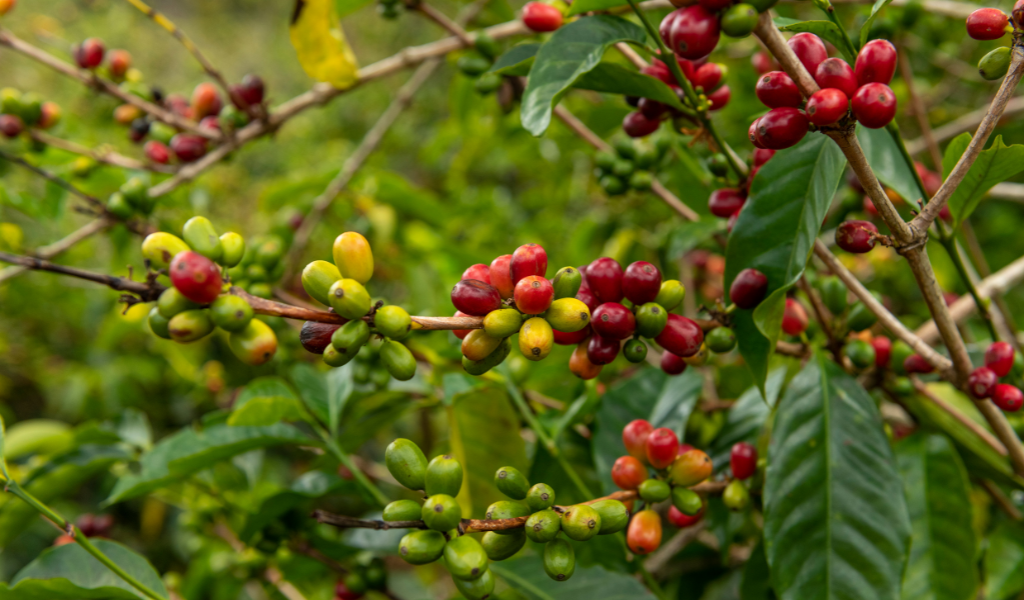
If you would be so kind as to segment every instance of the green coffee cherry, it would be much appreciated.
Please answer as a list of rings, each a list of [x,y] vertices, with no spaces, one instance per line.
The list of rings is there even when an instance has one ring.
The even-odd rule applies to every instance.
[[[1011,51],[1009,47],[999,47],[986,54],[978,63],[978,69],[981,76],[988,81],[1000,79],[1005,76],[1009,68]]]
[[[383,509],[383,520],[391,522],[398,521],[416,521],[422,519],[422,507],[417,502],[407,499],[401,499],[390,503]]]
[[[154,269],[167,269],[171,261],[178,253],[190,250],[189,246],[178,237],[166,232],[157,232],[147,236],[142,243],[142,251],[143,255]]]
[[[387,573],[383,561],[379,558],[374,558],[366,568],[364,575],[370,589],[379,590],[384,590],[387,586]]]
[[[561,528],[561,516],[553,510],[548,509],[533,513],[527,520],[524,529],[527,537],[532,541],[539,543],[546,543],[556,538]]]
[[[654,302],[661,306],[667,311],[671,311],[683,302],[685,295],[685,287],[677,280],[667,280],[662,282],[659,292]]]
[[[240,234],[233,232],[224,232],[219,238],[222,250],[220,261],[222,265],[229,268],[234,267],[240,263],[245,253],[245,243],[244,239]]]
[[[648,479],[640,485],[638,491],[640,496],[645,502],[652,503],[662,502],[670,497],[671,489],[666,481],[655,479]]]
[[[860,369],[865,369],[875,364],[876,352],[871,344],[863,340],[853,340],[844,347],[844,352],[854,366]]]
[[[613,141],[612,145],[616,153],[623,159],[632,160],[636,158],[637,152],[636,148],[631,138],[620,137]]]
[[[212,223],[206,218],[199,215],[188,220],[183,227],[182,237],[189,246],[196,252],[216,262],[220,261],[223,251],[219,237]]]
[[[562,529],[570,539],[578,541],[586,541],[597,535],[600,531],[601,527],[601,518],[599,513],[589,505],[580,504],[572,507],[562,515]]]
[[[635,165],[631,160],[619,159],[613,165],[611,171],[612,174],[622,179],[628,179],[630,175],[632,175],[635,170]]]
[[[490,61],[480,56],[471,54],[460,56],[456,64],[457,68],[469,77],[477,77],[488,71],[491,65]]]
[[[147,186],[143,178],[135,176],[129,179],[120,186],[119,190],[132,205],[141,210],[149,203]]]
[[[258,283],[252,282],[246,291],[254,296],[265,299],[270,299],[273,295],[273,287],[268,283]]]
[[[685,487],[680,487],[672,488],[672,502],[676,509],[688,516],[695,516],[703,509],[703,500],[697,493]]]
[[[494,479],[494,483],[499,490],[507,496],[515,500],[524,500],[527,496],[530,485],[526,477],[518,470],[513,467],[506,466],[499,469],[496,473]]]
[[[523,315],[517,309],[511,308],[500,309],[489,312],[483,319],[483,328],[485,333],[493,338],[501,339],[512,335],[520,330],[523,322]]]
[[[464,596],[470,600],[483,600],[490,597],[493,593],[495,584],[494,576],[488,569],[478,578],[471,580],[465,580],[457,578],[453,578],[452,580],[457,590]]]
[[[360,349],[369,341],[370,335],[370,330],[365,321],[358,319],[344,324],[333,333],[331,339],[331,344],[340,354],[350,355],[354,358]]]
[[[606,193],[611,196],[615,196],[625,193],[628,189],[627,182],[620,178],[613,175],[605,175],[599,179],[599,184]]]
[[[400,542],[398,552],[403,559],[413,565],[423,565],[436,561],[443,553],[446,542],[444,534],[438,531],[430,530],[418,530],[405,535]]]
[[[737,511],[744,509],[749,504],[750,498],[749,493],[747,489],[740,480],[733,480],[727,486],[723,492],[722,501],[730,510]]]
[[[444,554],[448,569],[454,578],[467,581],[476,579],[484,575],[488,570],[488,558],[481,544],[474,537],[463,535],[449,541],[445,547]]]
[[[838,277],[832,276],[819,280],[819,287],[823,302],[832,314],[838,316],[845,312],[847,305],[847,290],[845,286]]]
[[[279,262],[286,250],[285,242],[279,237],[275,235],[268,237],[256,246],[255,251],[255,261],[269,270],[273,269]]]
[[[330,344],[326,346],[322,355],[322,359],[324,363],[332,367],[340,367],[345,365],[352,361],[358,352],[344,353],[340,352],[332,345]]]
[[[528,516],[530,512],[527,506],[518,502],[508,501],[497,501],[489,506],[486,512],[486,519],[507,519]],[[509,530],[504,530],[498,533],[504,534]]]
[[[157,302],[157,307],[161,315],[166,319],[170,319],[183,311],[197,309],[200,305],[188,299],[179,292],[176,288],[171,287],[162,292]]]
[[[388,445],[385,454],[385,463],[390,474],[402,485],[412,490],[424,490],[428,463],[424,454],[417,444],[408,439],[398,438]]]
[[[310,297],[325,305],[330,305],[330,291],[333,285],[342,279],[340,271],[333,263],[321,260],[316,260],[306,265],[301,276],[301,282],[304,289]]]
[[[151,123],[149,135],[152,139],[159,141],[165,144],[169,144],[171,139],[177,132],[174,128],[161,122],[158,121]]]
[[[623,354],[628,361],[635,364],[643,362],[646,358],[648,350],[647,345],[639,339],[634,338],[626,342],[626,343],[623,347]]]
[[[474,46],[478,52],[485,57],[492,60],[501,54],[501,49],[497,41],[485,32],[481,31],[477,36],[475,41]]]
[[[461,488],[463,480],[463,468],[460,462],[452,455],[440,455],[433,458],[427,466],[425,476],[425,492],[430,496],[441,494],[456,496]]]
[[[582,284],[582,275],[579,270],[573,267],[562,267],[555,275],[552,281],[554,290],[554,299],[569,298],[575,298]]]
[[[628,183],[630,188],[640,191],[646,191],[651,189],[654,181],[652,174],[646,171],[635,171],[629,178]]]
[[[201,339],[213,331],[214,325],[207,311],[202,309],[194,309],[181,312],[173,316],[168,323],[168,329],[171,339],[180,343],[189,343]]]
[[[566,581],[573,575],[575,568],[575,559],[573,547],[568,541],[559,538],[548,542],[545,546],[543,558],[543,562],[545,573],[555,581]]]
[[[582,330],[589,325],[591,317],[590,310],[584,302],[575,298],[562,298],[552,302],[544,317],[553,329],[563,332],[570,333]]]
[[[901,340],[896,340],[892,345],[889,364],[891,369],[898,374],[902,375],[906,374],[903,364],[907,357],[915,353],[913,349],[907,344]]]
[[[500,88],[504,81],[504,78],[500,75],[496,73],[483,73],[474,83],[474,88],[476,92],[482,95],[490,94]]]
[[[601,516],[601,526],[599,535],[604,535],[613,534],[623,530],[628,526],[630,516],[627,508],[622,502],[614,499],[605,499],[596,501],[590,505]]]
[[[277,339],[272,329],[264,322],[253,318],[244,329],[230,334],[229,339],[229,347],[238,359],[247,364],[257,366],[265,363],[273,358],[277,349]]]
[[[891,388],[893,393],[900,397],[907,397],[913,395],[915,390],[913,383],[908,377],[896,377],[893,381]]]
[[[547,484],[543,483],[539,483],[532,486],[529,490],[526,497],[526,501],[531,511],[538,511],[550,508],[555,505],[555,491]]]
[[[387,337],[396,341],[404,339],[411,330],[412,321],[410,316],[407,311],[398,306],[390,305],[379,308],[374,315],[374,325],[378,332]]]
[[[120,192],[114,192],[108,199],[106,206],[107,211],[116,217],[123,219],[128,219],[134,214],[135,209]]]
[[[707,165],[710,172],[717,177],[723,177],[728,174],[729,166],[728,161],[724,154],[720,153],[715,153],[708,158]]]
[[[705,336],[705,342],[708,348],[716,353],[723,353],[731,351],[736,345],[736,338],[733,330],[727,327],[718,327],[708,332]]]
[[[369,312],[371,305],[371,299],[364,286],[354,279],[340,279],[332,284],[328,291],[329,304],[336,312],[347,319],[358,319],[364,316]]]
[[[253,317],[254,313],[249,303],[240,297],[228,294],[224,294],[218,297],[210,306],[210,316],[216,326],[228,331],[239,331],[245,328]]]
[[[639,169],[650,170],[658,162],[661,157],[657,148],[649,145],[644,145],[638,150],[636,158],[634,161]]]
[[[7,87],[0,90],[0,112],[7,114],[19,115],[22,109],[22,101],[21,103],[22,93],[18,90],[11,87]]]
[[[594,157],[594,163],[597,168],[606,171],[610,171],[616,159],[616,155],[610,152],[602,151],[596,153]]]
[[[492,531],[485,533],[481,540],[481,544],[489,559],[493,561],[500,561],[508,559],[517,553],[525,544],[527,538],[524,532],[520,530],[511,530],[502,535]]]
[[[254,264],[249,264],[246,269],[246,277],[251,281],[255,283],[260,282],[265,282],[269,277],[266,269],[262,265]]]
[[[169,319],[161,315],[158,307],[154,306],[150,311],[148,318],[148,324],[152,332],[159,337],[166,339],[171,339],[169,331]]]
[[[721,19],[721,31],[727,35],[734,38],[740,38],[749,36],[757,24],[758,18],[758,12],[756,8],[749,4],[742,3],[733,6],[726,10]],[[705,90],[707,93],[711,90]]]
[[[499,365],[507,358],[511,351],[512,346],[510,340],[506,337],[490,355],[478,361],[473,361],[463,356],[462,363],[464,369],[468,374],[476,376],[482,375],[491,369]]]
[[[391,340],[385,340],[381,347],[380,352],[381,360],[388,372],[396,379],[400,381],[406,381],[412,378],[416,372],[416,359],[404,344]]]
[[[425,502],[421,510],[421,517],[427,526],[432,529],[444,532],[457,528],[462,518],[462,511],[458,503],[451,495],[443,494],[437,494],[429,497]]]
[[[852,331],[860,332],[867,329],[874,325],[877,321],[877,316],[863,303],[858,301],[854,304],[849,313],[847,321],[848,328]]]

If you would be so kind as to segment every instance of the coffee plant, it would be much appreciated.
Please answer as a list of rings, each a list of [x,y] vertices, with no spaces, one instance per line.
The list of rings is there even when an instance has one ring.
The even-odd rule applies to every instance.
[[[0,0],[0,314],[0,600],[353,600],[357,598],[511,600],[1011,599],[1024,594],[1024,358],[1019,331],[1024,244],[1018,231],[1024,197],[1024,103],[1014,92],[1024,74],[1024,2],[984,7],[955,0],[786,0],[551,0],[509,4],[492,0],[295,0],[289,3],[114,0]]]

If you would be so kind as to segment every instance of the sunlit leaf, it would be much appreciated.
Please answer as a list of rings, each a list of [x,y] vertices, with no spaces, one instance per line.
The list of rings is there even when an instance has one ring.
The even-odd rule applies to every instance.
[[[291,42],[296,51],[300,63],[308,76],[318,81],[326,82],[339,89],[346,89],[358,81],[358,66],[356,58],[342,31],[335,8],[335,0],[296,0],[289,28]]]

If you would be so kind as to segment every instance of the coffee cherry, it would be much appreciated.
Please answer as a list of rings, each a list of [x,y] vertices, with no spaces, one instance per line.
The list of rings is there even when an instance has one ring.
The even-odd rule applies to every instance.
[[[0,16],[6,14],[14,8],[16,4],[17,0],[0,0]]]
[[[676,487],[672,489],[672,506],[682,514],[687,515],[695,516],[701,513],[704,507],[703,499],[695,492],[685,487]]]
[[[645,446],[645,450],[648,462],[654,469],[664,469],[670,465],[675,461],[679,445],[678,439],[675,433],[671,430],[667,428],[659,428],[653,430],[647,438]]]
[[[819,64],[816,71],[812,73],[817,84],[823,89],[834,88],[839,90],[848,98],[853,96],[859,86],[854,70],[842,58],[828,58]]]
[[[589,338],[580,341],[570,357],[569,364],[570,372],[579,378],[585,380],[593,379],[599,375],[603,365],[596,364],[591,361],[588,354],[589,342]]]
[[[826,126],[836,123],[846,115],[849,107],[849,98],[841,91],[834,88],[826,88],[812,94],[807,103],[805,110],[809,121],[818,126]]]
[[[535,315],[545,312],[551,304],[554,292],[552,284],[542,276],[531,275],[519,280],[515,287],[514,294],[514,300],[517,308],[524,313],[530,315]]]
[[[878,336],[873,338],[871,344],[875,352],[875,364],[876,368],[881,369],[887,368],[890,362],[892,351],[892,343],[890,339],[884,336]]]
[[[660,305],[654,302],[650,302],[639,306],[636,310],[636,332],[641,336],[652,339],[661,334],[667,324],[668,318],[668,312]]]
[[[815,74],[819,65],[827,58],[827,51],[824,44],[818,36],[812,33],[803,32],[805,33],[798,33],[788,40],[787,43],[810,74]]]
[[[499,346],[502,342],[502,338],[491,336],[481,329],[477,329],[471,331],[462,341],[461,348],[461,352],[463,356],[472,361],[479,361],[491,355]]]
[[[767,52],[761,51],[757,51],[751,57],[751,63],[757,72],[762,75],[772,71],[778,70],[780,66]]]
[[[754,145],[756,149],[765,149],[766,147],[758,140],[757,135],[760,119],[761,118],[756,119],[749,125],[747,134],[748,136],[748,140]]]
[[[244,110],[251,106],[259,105],[263,102],[265,90],[265,84],[260,76],[253,74],[247,74],[243,78],[240,84],[233,89],[238,97],[244,104],[244,106],[238,106],[239,109]]]
[[[240,331],[232,332],[229,337],[229,347],[238,359],[249,365],[256,366],[264,364],[273,358],[277,349],[277,339],[272,329],[265,322],[253,318],[246,327]]]
[[[727,218],[742,208],[746,201],[746,195],[743,191],[732,188],[724,188],[713,191],[710,196],[708,202],[709,211],[715,216],[723,218]]]
[[[180,133],[171,138],[170,147],[179,161],[184,162],[193,162],[203,157],[207,151],[207,143],[205,138],[190,134]]]
[[[752,445],[746,442],[739,442],[732,446],[730,457],[730,466],[734,477],[739,480],[748,479],[756,473],[758,456],[757,449]]]
[[[653,121],[657,121],[668,111],[668,107],[664,104],[660,102],[646,98],[641,98],[638,102],[637,107],[639,112],[647,119]]]
[[[390,474],[402,485],[412,490],[423,490],[425,486],[425,480],[428,463],[426,458],[419,446],[410,440],[399,437],[388,445],[385,452],[385,464]]]
[[[324,305],[330,305],[330,297],[329,292],[334,283],[342,279],[341,273],[334,264],[326,261],[316,260],[306,265],[301,274],[301,283],[304,289],[309,296]]]
[[[685,287],[677,280],[667,280],[662,282],[657,296],[654,301],[667,311],[671,311],[682,303],[685,296]]]
[[[916,374],[914,373],[925,374],[930,373],[934,371],[934,366],[918,354],[912,354],[907,356],[903,362],[903,370],[909,374]]]
[[[724,70],[723,66],[717,63],[711,63],[710,62],[702,65],[695,70],[692,80],[693,86],[702,88],[705,93],[709,94],[718,88],[724,76]]]
[[[463,535],[454,538],[447,543],[444,550],[444,554],[446,565],[449,571],[456,580],[471,581],[482,577],[487,571],[489,561],[480,543],[474,537]]]
[[[771,149],[782,149],[790,147],[798,143],[807,134],[809,122],[804,113],[796,108],[790,107],[782,107],[773,109],[757,120],[757,126],[755,132],[756,140],[761,147]]]
[[[519,331],[522,326],[523,320],[523,316],[521,312],[513,308],[493,310],[485,316],[483,320],[483,330],[488,336],[499,340],[509,336]]]
[[[639,339],[634,338],[625,343],[622,350],[624,357],[630,362],[636,364],[642,363],[646,358],[648,349],[645,343]]]
[[[165,339],[171,339],[169,328],[169,319],[160,314],[159,308],[155,306],[150,311],[147,318],[147,322],[152,332],[159,337]]]
[[[661,517],[657,512],[649,509],[640,511],[634,515],[628,527],[627,534],[627,545],[634,554],[643,556],[652,552],[660,546],[662,536]]]
[[[632,336],[636,326],[635,318],[632,312],[624,306],[616,302],[608,302],[599,306],[594,312],[591,325],[599,336],[613,340],[622,340]]]
[[[179,343],[189,343],[201,339],[213,331],[214,325],[209,316],[207,311],[199,309],[181,311],[168,321],[168,332],[171,339]]]
[[[676,314],[669,314],[666,326],[662,332],[654,339],[659,345],[669,352],[683,358],[692,356],[698,352],[703,342],[703,330],[692,320]]]
[[[650,504],[661,502],[669,498],[671,493],[671,489],[665,481],[657,479],[647,479],[638,487],[638,492],[641,499]]]
[[[767,292],[768,280],[764,274],[752,267],[741,271],[737,274],[730,287],[729,295],[732,302],[742,309],[753,309],[763,300]]]
[[[369,243],[363,235],[350,231],[339,235],[335,240],[332,247],[332,253],[334,261],[344,278],[352,279],[364,285],[373,277],[374,263],[372,251]]]
[[[701,450],[693,449],[676,457],[675,461],[671,464],[668,474],[668,482],[674,486],[688,487],[697,484],[711,476],[713,468],[713,464],[709,456]]]
[[[1008,71],[1011,58],[1011,52],[1009,47],[999,47],[986,54],[978,63],[978,70],[982,78],[990,81],[1000,79],[1005,76]]]
[[[546,276],[547,264],[547,255],[544,249],[540,246],[536,244],[526,244],[518,248],[511,256],[510,264],[511,276],[513,285],[517,284],[524,278],[530,276],[537,276],[542,278]]]
[[[433,530],[418,530],[405,535],[400,541],[398,549],[399,556],[409,563],[415,565],[423,565],[431,563],[437,560],[442,556],[447,540],[442,532]]]
[[[966,20],[966,27],[968,35],[974,39],[983,41],[1001,39],[1006,33],[1006,29],[1009,23],[1009,16],[997,8],[981,8],[971,13]]]
[[[199,84],[194,88],[191,99],[191,106],[193,113],[193,118],[199,120],[211,115],[217,115],[220,111],[223,105],[219,92],[214,84],[209,82],[204,82]]]
[[[733,511],[740,511],[748,506],[750,499],[749,492],[740,480],[733,480],[727,486],[723,492],[722,499],[726,507]]]
[[[582,274],[579,270],[572,267],[564,267],[557,272],[552,280],[552,284],[554,289],[554,299],[575,298],[582,286]]]
[[[992,370],[999,377],[1004,377],[1008,375],[1013,367],[1015,351],[1013,347],[1008,342],[998,341],[991,344],[984,354],[985,366]]]
[[[587,356],[591,363],[598,365],[610,364],[618,354],[620,349],[620,341],[610,338],[606,338],[595,333],[588,341],[586,350]]]
[[[0,114],[0,131],[6,138],[14,138],[20,135],[24,129],[24,124],[19,116],[8,114]]]
[[[895,72],[897,56],[896,49],[889,41],[881,39],[875,39],[864,45],[857,57],[854,68],[857,81],[861,86],[871,83],[889,84]]]
[[[500,535],[496,532],[486,532],[480,541],[483,548],[489,559],[493,561],[500,561],[510,558],[523,548],[527,539],[524,533],[520,530],[514,530],[513,534],[505,535]]]
[[[229,295],[221,295],[212,302],[210,309],[210,317],[215,325],[227,331],[240,331],[248,325],[253,316],[253,309],[245,300],[237,296]]]
[[[60,106],[56,103],[51,101],[41,103],[40,112],[40,116],[36,126],[45,130],[54,127],[61,119],[62,114]]]
[[[662,280],[661,272],[653,264],[643,261],[638,261],[629,265],[622,276],[622,287],[625,297],[635,304],[639,305],[654,301],[660,291]]]
[[[213,301],[220,293],[222,282],[220,271],[213,261],[197,253],[190,251],[184,251],[176,254],[170,264],[169,273],[173,285],[185,297],[200,304],[207,304]]]
[[[490,276],[490,269],[488,265],[480,264],[475,264],[466,269],[461,276],[461,280],[478,280],[491,285]]]
[[[538,33],[555,31],[561,27],[563,21],[563,17],[560,11],[553,6],[539,2],[529,2],[524,6],[521,18],[525,26],[532,31]]]
[[[543,483],[539,483],[533,485],[528,491],[526,497],[526,501],[531,511],[541,511],[552,507],[555,503],[555,491],[547,484]]]
[[[699,5],[695,5],[675,10],[668,16],[676,15],[671,24],[666,41],[670,49],[680,56],[687,59],[698,59],[708,55],[717,45],[719,38],[719,21],[718,16]]]
[[[721,19],[721,30],[728,36],[735,38],[741,38],[749,36],[756,26],[758,18],[758,11],[751,4],[741,3],[733,6],[726,10]]]
[[[595,260],[587,267],[585,273],[587,286],[599,302],[619,302],[624,296],[622,287],[623,271],[620,264],[612,258],[604,257]]]
[[[222,254],[222,249],[218,235],[212,223],[207,218],[200,216],[195,216],[186,221],[182,231],[182,239],[191,247],[193,251],[202,255],[213,261],[219,261]]]
[[[756,168],[760,167],[773,157],[776,151],[775,150],[756,148],[752,155],[752,166]]]
[[[105,47],[102,41],[96,38],[90,38],[73,47],[72,52],[75,62],[80,68],[93,70],[102,64],[105,52]]]
[[[528,538],[532,541],[539,543],[546,543],[556,538],[561,529],[562,522],[560,514],[553,510],[541,510],[530,515],[525,524],[524,530]]]
[[[1021,390],[1010,384],[998,384],[995,387],[991,397],[992,401],[1001,409],[1006,412],[1017,412],[1024,404],[1024,395]]]
[[[628,113],[623,120],[623,130],[629,137],[634,138],[644,137],[653,133],[660,127],[660,120],[649,118],[639,111]]]
[[[600,514],[589,505],[581,504],[573,506],[567,511],[562,514],[562,531],[571,539],[578,541],[587,541],[600,533],[601,525]]]
[[[623,502],[613,499],[602,499],[589,505],[600,515],[601,521],[601,528],[598,535],[608,535],[616,533],[623,530],[628,526],[629,518],[629,511],[626,507]]]
[[[405,499],[390,502],[383,510],[382,519],[385,521],[397,521],[420,520],[422,513],[421,505],[416,501]]]
[[[127,50],[119,49],[115,49],[110,52],[109,57],[109,70],[112,77],[117,80],[123,79],[132,64],[131,55]]]
[[[967,382],[968,390],[975,399],[982,399],[991,397],[998,382],[998,377],[994,371],[987,367],[983,367],[976,368],[970,375]]]
[[[170,162],[170,150],[164,143],[154,140],[150,140],[144,145],[143,149],[146,156],[150,161],[159,164],[166,164]]]
[[[674,506],[670,506],[667,516],[670,522],[675,526],[681,528],[689,527],[700,521],[704,515],[704,509],[702,507],[699,513],[693,516],[686,515]]]
[[[591,315],[589,308],[581,301],[575,298],[561,298],[561,299],[553,301],[545,314],[545,318],[557,332],[570,333],[589,330]],[[579,341],[585,338],[580,337]]]
[[[852,110],[855,118],[864,126],[868,128],[877,129],[885,126],[894,118],[897,108],[896,98],[889,86],[882,83],[869,83],[859,88],[852,99]]]
[[[543,564],[545,572],[550,578],[556,581],[565,581],[572,577],[575,569],[575,559],[573,547],[568,541],[560,538],[551,540],[545,544],[543,556]]]
[[[636,419],[625,426],[622,433],[623,443],[629,455],[643,462],[647,462],[646,447],[647,440],[654,428],[649,421],[642,419]]]
[[[873,347],[868,343],[862,340],[856,339],[850,342],[844,349],[844,353],[853,365],[859,369],[864,369],[874,364],[876,358]]]
[[[663,372],[670,376],[674,376],[682,374],[689,365],[687,363],[684,359],[670,352],[667,351],[662,354],[659,365]]]
[[[876,226],[871,222],[859,220],[844,221],[836,230],[835,239],[838,246],[844,250],[854,253],[865,253],[871,250],[875,246],[878,230]]]
[[[806,330],[808,323],[808,317],[806,311],[801,303],[797,300],[793,298],[787,298],[782,320],[782,329],[785,334],[792,336],[798,336]]]
[[[755,89],[755,93],[758,99],[769,108],[790,107],[798,108],[803,103],[803,98],[798,88],[789,75],[782,71],[773,71],[762,76],[758,79]]]
[[[520,350],[527,359],[537,361],[544,359],[550,352],[554,344],[553,331],[550,324],[544,319],[539,316],[526,320],[519,333],[518,340]]]
[[[440,455],[435,457],[428,463],[425,478],[425,490],[428,496],[443,494],[455,497],[461,488],[463,480],[463,468],[460,462],[451,455]]]
[[[330,305],[336,313],[347,319],[358,319],[364,316],[370,311],[371,301],[368,291],[359,282],[353,279],[340,279],[332,284],[328,291],[328,297]]]
[[[468,315],[483,316],[502,307],[501,298],[497,289],[483,282],[474,280],[464,280],[457,283],[452,289],[451,298],[453,304],[459,311]]]
[[[722,327],[717,327],[706,334],[706,341],[708,348],[717,353],[723,353],[731,351],[736,345],[736,338],[734,333],[730,328]]]

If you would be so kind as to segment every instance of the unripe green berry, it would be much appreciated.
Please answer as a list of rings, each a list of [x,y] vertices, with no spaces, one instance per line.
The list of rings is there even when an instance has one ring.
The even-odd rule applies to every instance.
[[[601,527],[601,519],[600,514],[589,505],[580,504],[573,506],[562,515],[563,520],[562,525],[562,529],[566,534],[570,538],[577,541],[586,541],[597,535],[600,531]]]
[[[421,511],[421,516],[426,525],[431,529],[444,532],[456,528],[462,519],[462,511],[458,503],[451,495],[443,494],[437,494],[429,497],[425,502]]]
[[[716,353],[723,353],[731,351],[736,345],[736,338],[732,329],[725,327],[718,327],[708,332],[705,336],[705,343],[710,350]]]
[[[152,332],[159,337],[166,339],[171,339],[169,331],[169,319],[160,314],[158,307],[154,306],[150,311],[148,318],[148,324]]]
[[[543,562],[545,573],[555,581],[566,581],[573,575],[575,567],[575,559],[573,547],[568,541],[559,538],[546,543],[543,558]]]
[[[228,294],[222,294],[210,305],[210,316],[216,326],[228,331],[240,331],[247,326],[254,315],[253,309],[248,302],[240,297]]]
[[[399,556],[411,564],[416,565],[421,565],[433,562],[441,557],[447,541],[443,533],[432,530],[417,530],[406,535],[400,540],[398,552]]]
[[[503,532],[504,536],[492,531],[485,533],[481,540],[481,544],[489,559],[493,561],[501,561],[510,558],[523,548],[527,539],[524,531],[516,529]]]
[[[452,455],[440,455],[433,458],[427,466],[425,478],[425,490],[428,495],[444,494],[454,496],[458,494],[463,482],[463,468],[460,462]]]
[[[629,522],[630,516],[629,511],[622,502],[614,499],[603,499],[595,502],[590,505],[601,517],[601,526],[599,535],[607,535],[616,533],[625,529]]]
[[[575,298],[582,284],[582,276],[578,269],[571,267],[562,267],[555,275],[552,281],[554,292],[554,299],[569,298]]]
[[[524,529],[527,537],[532,541],[540,543],[546,543],[556,538],[561,528],[561,516],[553,510],[549,509],[533,513],[527,520]]]
[[[526,501],[531,511],[538,511],[550,508],[555,505],[555,492],[547,483],[539,483],[533,485],[529,490],[526,497]]]
[[[422,519],[422,507],[417,502],[407,499],[402,499],[390,503],[384,508],[382,519],[385,521],[416,521]]]
[[[385,464],[391,475],[402,485],[413,490],[424,490],[428,463],[424,454],[417,444],[408,439],[398,438],[388,445],[385,454]]]
[[[530,485],[528,480],[519,470],[509,466],[499,468],[494,477],[494,483],[499,490],[507,496],[515,500],[524,500],[527,496]]]
[[[391,376],[400,381],[406,381],[412,378],[416,372],[416,362],[415,358],[405,345],[400,342],[389,340],[385,340],[381,347],[380,351],[381,361]]]
[[[659,292],[654,302],[659,305],[669,312],[682,303],[685,295],[685,287],[677,280],[667,280],[662,282]]]
[[[411,330],[412,324],[411,318],[407,311],[398,306],[390,305],[379,308],[374,315],[374,325],[377,331],[383,335],[391,339],[396,341],[404,339]]]
[[[645,343],[638,339],[634,338],[627,341],[622,350],[623,354],[628,361],[635,364],[642,363],[646,358],[648,349]]]
[[[183,227],[183,239],[194,251],[216,262],[220,261],[223,251],[219,237],[213,225],[206,217],[196,216],[188,220]]]
[[[224,232],[219,238],[221,244],[222,252],[220,262],[223,266],[230,268],[237,266],[241,261],[245,252],[245,243],[244,239],[240,234],[233,232]]]
[[[645,502],[652,503],[660,502],[666,500],[670,496],[671,490],[670,486],[665,481],[657,479],[647,479],[642,483],[638,489],[639,495]]]

